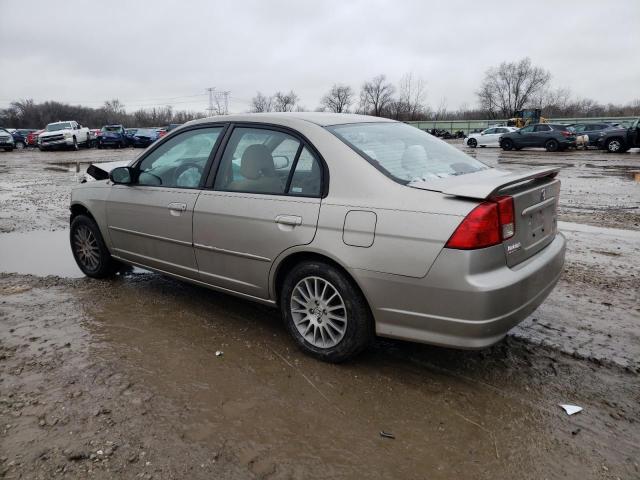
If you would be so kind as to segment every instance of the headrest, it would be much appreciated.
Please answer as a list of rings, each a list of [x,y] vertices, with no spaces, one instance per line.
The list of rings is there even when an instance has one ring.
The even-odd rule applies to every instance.
[[[275,169],[272,155],[267,147],[262,144],[254,144],[246,148],[241,158],[240,171],[241,175],[245,178],[255,180],[263,176],[270,177],[275,176]]]

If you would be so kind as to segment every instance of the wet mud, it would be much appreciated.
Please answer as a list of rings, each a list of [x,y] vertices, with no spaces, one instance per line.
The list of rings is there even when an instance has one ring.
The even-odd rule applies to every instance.
[[[110,161],[139,151],[91,151],[75,152],[19,152],[0,156],[0,230],[0,258],[0,314],[0,477],[11,478],[355,478],[455,478],[484,479],[541,478],[612,479],[640,478],[640,251],[640,234],[621,208],[640,204],[640,185],[625,175],[593,173],[586,165],[597,152],[562,152],[573,165],[562,169],[563,190],[572,181],[578,186],[566,195],[579,205],[589,188],[603,195],[602,205],[593,197],[593,206],[618,208],[617,218],[600,226],[593,210],[580,219],[564,214],[559,227],[569,240],[564,276],[547,301],[500,344],[479,352],[459,351],[381,339],[359,359],[340,366],[319,363],[296,350],[275,310],[136,269],[104,282],[80,277],[66,247],[69,193],[76,171],[68,159],[78,153],[88,161]],[[566,403],[582,406],[583,412],[569,416],[557,405]],[[618,192],[600,192],[601,183],[612,182]],[[619,162],[640,162],[640,155],[631,153]],[[548,158],[543,152],[528,155]]]

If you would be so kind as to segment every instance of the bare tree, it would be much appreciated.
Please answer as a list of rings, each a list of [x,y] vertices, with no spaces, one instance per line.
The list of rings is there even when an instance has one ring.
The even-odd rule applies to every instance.
[[[299,99],[292,89],[289,93],[283,93],[279,91],[274,94],[273,98],[273,110],[277,112],[289,112],[293,111]]]
[[[413,73],[409,72],[403,76],[400,82],[398,103],[404,120],[416,120],[425,108],[423,103],[426,92],[426,86],[423,78],[414,78]]]
[[[440,103],[434,115],[435,116],[434,120],[441,120],[446,118],[448,114],[447,107],[447,101],[446,97],[442,97],[440,101]]]
[[[345,85],[334,84],[331,89],[321,100],[321,106],[327,110],[336,113],[346,113],[353,102],[354,93],[352,87]]]
[[[548,86],[551,75],[548,71],[540,67],[534,66],[529,58],[525,58],[517,62],[503,62],[497,67],[493,67],[488,70],[477,94],[481,107],[492,116],[500,113],[504,118],[513,116],[515,111],[520,110],[526,106],[542,91]]]
[[[393,100],[393,96],[395,89],[392,84],[388,83],[385,75],[378,75],[370,81],[365,82],[362,86],[360,94],[360,109],[366,113],[370,113],[375,116],[381,116],[385,110]]]
[[[273,101],[272,97],[265,97],[262,93],[258,91],[256,95],[252,98],[251,105],[251,112],[257,113],[268,112],[272,111],[272,107]]]

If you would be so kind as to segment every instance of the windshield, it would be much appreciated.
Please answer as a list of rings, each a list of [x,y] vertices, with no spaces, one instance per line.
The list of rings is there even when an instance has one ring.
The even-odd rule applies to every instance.
[[[51,132],[53,131],[57,131],[67,129],[71,129],[71,123],[69,122],[63,122],[59,123],[48,124],[45,130]]]
[[[406,184],[411,182],[433,178],[441,178],[475,172],[489,168],[484,164],[472,158],[450,145],[417,128],[402,123],[378,122],[339,125],[328,127],[329,130],[385,174],[397,181]]]
[[[121,132],[121,127],[119,126],[104,126],[102,129],[103,132]]]

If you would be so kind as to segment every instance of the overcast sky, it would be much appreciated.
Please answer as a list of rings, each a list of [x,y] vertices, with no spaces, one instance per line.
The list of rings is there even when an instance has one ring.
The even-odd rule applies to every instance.
[[[208,87],[231,91],[231,111],[246,111],[257,89],[267,94],[293,89],[307,109],[316,109],[323,94],[335,82],[348,84],[358,90],[363,81],[383,72],[395,84],[407,71],[426,80],[428,104],[435,109],[445,98],[448,108],[476,105],[475,93],[487,67],[529,56],[535,64],[551,70],[553,86],[570,88],[576,96],[591,97],[600,102],[624,103],[640,97],[640,0],[538,1],[534,2],[382,0],[326,0],[126,1],[30,0],[25,3],[0,0],[0,109],[14,99],[54,100],[98,106],[111,97],[120,99],[128,109],[171,104],[178,109],[204,111],[207,105],[204,89]]]

